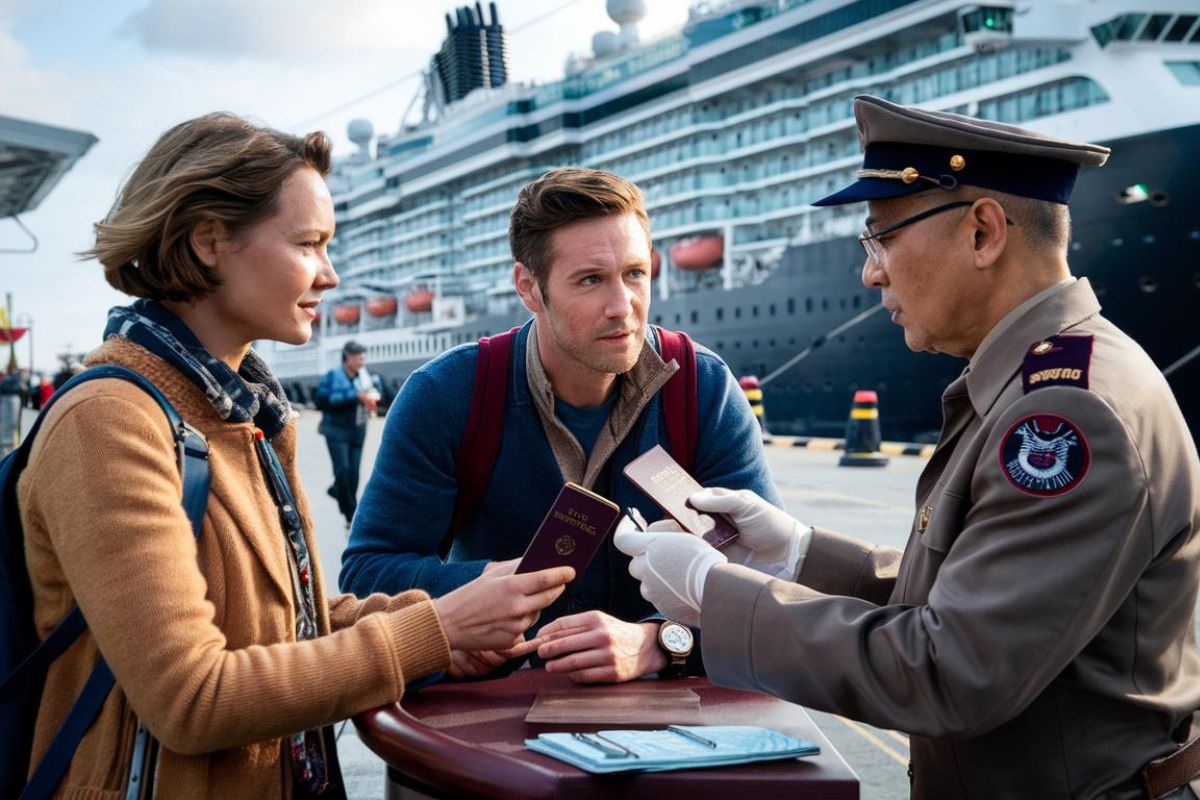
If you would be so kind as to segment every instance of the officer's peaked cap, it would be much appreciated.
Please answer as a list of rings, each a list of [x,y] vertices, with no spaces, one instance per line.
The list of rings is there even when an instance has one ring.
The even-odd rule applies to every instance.
[[[1103,166],[1110,152],[1108,147],[1053,138],[1024,128],[946,112],[928,111],[895,104],[873,96],[861,95],[854,99],[854,111],[865,159],[855,183],[813,204],[821,207],[869,200],[899,197],[935,188],[952,189],[959,185],[979,186],[1019,196],[1066,204],[1081,165]]]

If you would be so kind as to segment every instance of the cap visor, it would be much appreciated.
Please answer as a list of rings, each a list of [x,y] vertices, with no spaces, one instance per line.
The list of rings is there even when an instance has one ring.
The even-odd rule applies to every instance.
[[[933,188],[927,181],[907,184],[902,181],[876,178],[863,178],[837,192],[812,203],[813,206],[833,206],[878,199],[884,199],[904,196]]]

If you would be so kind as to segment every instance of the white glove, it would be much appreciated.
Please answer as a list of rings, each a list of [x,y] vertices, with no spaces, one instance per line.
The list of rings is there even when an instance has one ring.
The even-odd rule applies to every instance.
[[[699,511],[724,514],[739,530],[739,539],[721,549],[729,561],[741,564],[774,577],[794,581],[811,539],[812,529],[766,501],[750,490],[732,490],[720,488],[705,488],[689,497],[689,504]]]
[[[614,543],[618,549],[632,557],[628,572],[641,583],[641,594],[669,619],[693,626],[699,626],[704,584],[710,569],[715,565],[728,562],[726,557],[697,536],[670,531],[637,531],[631,523],[624,519],[614,535]]]

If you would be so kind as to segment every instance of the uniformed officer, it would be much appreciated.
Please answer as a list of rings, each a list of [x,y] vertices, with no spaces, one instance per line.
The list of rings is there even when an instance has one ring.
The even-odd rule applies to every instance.
[[[698,509],[729,514],[742,533],[739,542],[718,553],[697,537],[622,527],[617,538],[646,597],[671,619],[703,624],[703,656],[711,679],[727,686],[765,690],[791,701],[910,733],[914,798],[1131,798],[1200,791],[1200,662],[1193,626],[1200,572],[1200,469],[1193,441],[1167,383],[1141,348],[1105,319],[1089,282],[1071,277],[1066,260],[1070,224],[1066,203],[1080,166],[1104,164],[1107,148],[1052,139],[1018,127],[904,107],[865,95],[854,101],[865,156],[857,181],[817,205],[868,201],[863,282],[876,289],[911,347],[969,358],[965,372],[944,391],[940,443],[917,483],[917,515],[904,553],[802,524],[746,492],[704,490],[691,500]]]

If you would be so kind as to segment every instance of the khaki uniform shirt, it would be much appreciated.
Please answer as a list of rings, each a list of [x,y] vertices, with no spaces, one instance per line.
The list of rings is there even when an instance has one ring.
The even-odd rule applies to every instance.
[[[1008,316],[987,338],[963,375],[946,389],[940,443],[917,483],[917,518],[904,553],[817,529],[795,584],[770,578],[736,565],[715,567],[707,579],[703,601],[703,656],[711,679],[724,685],[765,690],[798,703],[910,733],[914,798],[1140,798],[1139,771],[1146,762],[1174,750],[1200,703],[1200,664],[1193,624],[1200,573],[1200,466],[1190,433],[1164,378],[1140,347],[1099,315],[1099,305],[1086,279],[1051,289]],[[1056,346],[1090,345],[1090,358],[1064,367]]]

